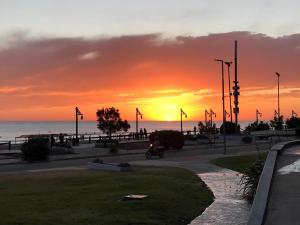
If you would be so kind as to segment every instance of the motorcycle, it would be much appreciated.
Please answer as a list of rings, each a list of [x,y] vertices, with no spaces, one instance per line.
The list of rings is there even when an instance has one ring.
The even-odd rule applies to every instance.
[[[147,150],[145,154],[146,158],[147,159],[151,159],[152,156],[159,156],[157,157],[162,158],[164,155],[164,147],[152,144],[150,144],[150,146],[148,150]]]

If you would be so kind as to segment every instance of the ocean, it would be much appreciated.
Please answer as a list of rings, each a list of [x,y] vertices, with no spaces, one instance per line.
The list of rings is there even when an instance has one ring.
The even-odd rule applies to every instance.
[[[16,139],[14,138],[22,135],[35,134],[65,133],[74,134],[75,132],[75,122],[71,121],[28,121],[24,122],[18,121],[11,121],[7,122],[0,122],[0,141],[12,141]],[[165,129],[180,130],[180,121],[139,121],[139,128],[146,128],[148,132]],[[97,126],[97,122],[91,121],[79,121],[79,134],[101,133]],[[183,130],[193,130],[193,126],[197,126],[198,121],[183,121]],[[135,132],[135,120],[130,122],[131,127],[129,132]],[[240,124],[242,129],[246,127],[250,122],[248,121],[242,121]],[[221,122],[216,122],[217,127],[220,127]]]

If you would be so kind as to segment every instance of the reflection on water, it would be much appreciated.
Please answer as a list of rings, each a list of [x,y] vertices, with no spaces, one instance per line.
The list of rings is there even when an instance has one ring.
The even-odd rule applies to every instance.
[[[213,192],[215,196],[215,201],[198,217],[191,222],[191,225],[230,225],[238,225],[247,224],[247,222],[251,206],[248,202],[241,198],[241,193],[239,184],[241,176],[239,173],[232,172],[228,170],[224,170],[224,172],[202,173],[198,174],[201,178],[208,186]]]

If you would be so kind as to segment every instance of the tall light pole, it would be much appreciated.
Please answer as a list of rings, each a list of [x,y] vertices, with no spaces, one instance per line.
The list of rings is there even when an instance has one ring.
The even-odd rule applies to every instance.
[[[138,130],[138,119],[140,115],[141,120],[143,115],[141,112],[140,112],[138,108],[136,108],[136,131],[137,135],[139,131]]]
[[[234,70],[235,74],[234,83],[233,91],[234,101],[234,107],[233,112],[235,115],[235,125],[236,133],[239,133],[240,131],[238,128],[238,122],[239,106],[239,102],[238,98],[240,94],[239,90],[240,88],[241,87],[237,84],[239,83],[238,80],[238,45],[237,40],[235,40],[234,51]]]
[[[210,119],[210,127],[214,126],[213,125],[213,121],[212,118],[213,116],[216,117],[216,113],[211,109],[210,110],[210,115],[209,113]]]
[[[225,122],[226,120],[226,116],[230,117],[230,115],[227,111],[226,109],[225,111]]]
[[[206,109],[205,111],[205,126],[208,127],[208,123],[207,116],[211,115],[210,114]]]
[[[225,107],[224,90],[224,60],[219,59],[215,59],[216,60],[214,61],[221,62],[222,74],[222,103],[223,107],[222,111],[223,117],[223,131],[224,147],[224,155],[225,155],[227,151],[226,146],[226,122]]]
[[[76,119],[76,142],[78,139],[78,116],[82,116],[80,117],[82,121],[83,118],[83,115],[80,111],[78,107],[75,107],[75,111],[76,117],[75,115]]]
[[[278,72],[275,72],[275,75],[276,73],[278,80],[277,78],[278,84],[278,111],[277,109],[278,117],[278,122],[279,122],[281,114],[280,113],[280,104],[279,89],[280,75]]]
[[[182,108],[180,109],[181,123],[181,132],[183,132],[183,119],[182,118],[184,114],[185,118],[187,118],[187,114],[184,112]]]
[[[275,118],[279,116],[278,112],[275,108],[274,112],[274,116]]]
[[[231,82],[230,71],[230,67],[232,63],[233,62],[223,62],[227,65],[228,71],[228,83],[229,91],[228,95],[229,93],[230,108],[230,120],[232,124],[233,119],[232,118],[232,100],[231,96],[232,98],[231,87]]]
[[[262,117],[262,113],[257,109],[256,110],[256,123],[258,123],[259,119],[257,118]]]

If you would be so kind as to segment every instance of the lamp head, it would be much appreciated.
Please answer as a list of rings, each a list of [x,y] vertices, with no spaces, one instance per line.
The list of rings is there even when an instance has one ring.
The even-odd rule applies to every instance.
[[[274,73],[279,77],[280,77],[280,74],[277,72]]]
[[[228,62],[223,62],[228,66],[229,66],[233,63],[230,61],[226,61]]]
[[[223,62],[223,60],[219,59],[214,59],[214,61]]]

